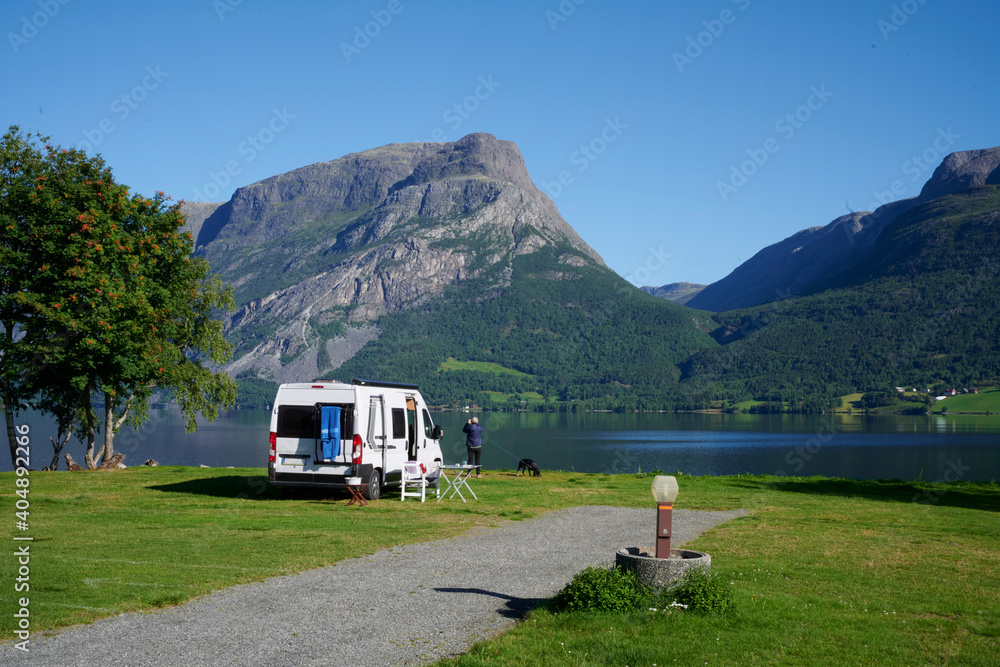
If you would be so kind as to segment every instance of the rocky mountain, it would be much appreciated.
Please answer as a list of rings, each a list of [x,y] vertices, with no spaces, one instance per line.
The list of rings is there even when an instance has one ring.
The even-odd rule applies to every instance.
[[[641,287],[642,290],[656,297],[666,299],[679,304],[685,304],[707,286],[685,282],[673,283],[659,287],[649,286],[645,286]]]
[[[563,220],[552,201],[533,185],[516,144],[485,134],[473,134],[451,143],[393,144],[297,169],[239,189],[226,203],[190,205],[192,226],[198,226],[197,249],[235,290],[238,309],[226,322],[226,335],[236,348],[230,374],[286,381],[314,378],[340,368],[364,349],[365,369],[382,377],[434,371],[448,356],[460,355],[523,370],[537,353],[541,365],[558,358],[568,368],[579,366],[572,354],[588,355],[593,341],[578,337],[571,348],[559,340],[568,334],[539,322],[526,329],[527,320],[547,317],[596,319],[613,324],[629,315],[620,308],[641,293],[606,268],[600,256]],[[679,337],[667,332],[672,341],[684,339],[684,350],[713,344],[688,316],[651,300],[638,307],[650,311],[651,326],[679,328]],[[435,310],[452,323],[412,337],[417,325],[403,316]],[[471,351],[463,334],[463,321],[472,319],[485,342]],[[421,362],[406,372],[401,371],[403,354],[418,355]],[[674,365],[683,354],[671,352],[667,372],[679,375]],[[495,321],[482,328],[486,310]]]
[[[433,402],[523,407],[524,401],[559,401],[559,408],[689,409],[754,398],[822,409],[838,395],[903,383],[980,383],[1000,377],[1000,278],[995,257],[1000,247],[1000,148],[951,154],[915,198],[839,218],[826,226],[808,229],[762,251],[723,281],[707,287],[680,283],[659,291],[679,300],[694,294],[688,305],[718,311],[714,317],[635,288],[611,271],[561,217],[552,202],[533,185],[515,144],[477,133],[451,143],[395,144],[301,168],[239,189],[228,203],[188,205],[199,251],[234,288],[239,309],[228,318],[225,331],[237,353],[227,369],[241,381],[241,395],[270,401],[274,381],[362,377],[418,382]]]
[[[967,188],[1000,183],[1000,147],[987,149],[957,152],[948,155],[936,169],[917,197],[888,203],[871,212],[858,212],[839,217],[825,226],[808,228],[762,250],[721,280],[708,286],[687,303],[690,307],[717,312],[749,307],[816,291],[849,267],[855,266],[871,249],[878,240],[883,229],[901,215],[917,206],[946,195],[957,193]]]
[[[204,223],[224,202],[211,203],[199,202],[183,202],[182,209],[186,217],[186,223],[184,229],[190,232],[197,241]]]

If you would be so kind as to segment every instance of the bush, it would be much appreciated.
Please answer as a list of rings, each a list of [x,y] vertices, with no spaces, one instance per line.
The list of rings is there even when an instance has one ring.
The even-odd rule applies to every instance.
[[[635,572],[623,570],[612,566],[603,568],[589,567],[574,576],[573,580],[553,599],[550,608],[554,611],[581,611],[626,612],[647,604],[651,597],[649,590],[639,582]]]
[[[548,605],[551,612],[574,611],[619,613],[650,608],[667,609],[675,602],[685,606],[687,610],[707,614],[724,614],[734,607],[729,588],[717,577],[698,569],[690,570],[680,581],[658,593],[638,581],[638,575],[633,571],[612,567],[589,567],[576,575],[573,579]]]
[[[863,394],[860,402],[862,407],[866,409],[872,409],[892,405],[896,402],[896,396],[897,392],[894,390],[879,390],[875,391],[870,391]]]
[[[715,576],[698,569],[692,569],[677,584],[665,590],[660,594],[657,606],[665,607],[674,602],[685,605],[689,611],[697,611],[703,613],[725,613],[733,608],[733,604],[729,588]]]

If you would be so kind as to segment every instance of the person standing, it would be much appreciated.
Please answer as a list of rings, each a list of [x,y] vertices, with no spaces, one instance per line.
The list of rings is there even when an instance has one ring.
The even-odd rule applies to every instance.
[[[484,429],[479,425],[477,417],[472,417],[463,428],[463,432],[467,434],[466,444],[468,452],[468,465],[476,465],[477,478],[482,478],[481,469],[481,450],[482,444],[481,435]]]

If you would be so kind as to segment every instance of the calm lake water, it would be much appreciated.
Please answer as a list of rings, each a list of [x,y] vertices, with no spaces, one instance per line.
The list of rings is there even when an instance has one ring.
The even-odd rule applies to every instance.
[[[793,415],[480,413],[485,432],[483,454],[484,468],[514,469],[520,457],[533,458],[542,469],[618,473],[655,470],[693,474],[753,474],[822,475],[859,479],[990,480],[1000,477],[1000,416],[878,417],[840,415],[802,416]],[[212,423],[203,423],[195,434],[186,434],[177,411],[157,409],[139,433],[124,429],[116,438],[116,451],[126,454],[126,465],[139,465],[151,457],[164,465],[266,467],[270,413],[265,411],[231,411]],[[31,427],[31,467],[38,469],[51,462],[53,426],[39,415],[27,414],[17,420]],[[470,414],[450,412],[432,415],[445,431],[442,447],[447,464],[462,461],[466,454],[461,428]],[[64,450],[82,462],[84,445],[73,439]],[[13,469],[5,454],[0,470]]]

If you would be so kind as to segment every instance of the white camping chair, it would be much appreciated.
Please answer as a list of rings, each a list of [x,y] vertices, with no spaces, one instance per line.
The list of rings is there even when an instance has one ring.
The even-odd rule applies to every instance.
[[[440,488],[441,462],[437,460],[427,465],[427,471],[424,476],[425,480],[425,485],[428,490],[433,490],[436,497],[440,498]]]
[[[414,497],[419,497],[421,502],[425,502],[427,480],[420,464],[414,461],[404,463],[402,476],[401,501],[404,501],[407,496]]]

